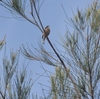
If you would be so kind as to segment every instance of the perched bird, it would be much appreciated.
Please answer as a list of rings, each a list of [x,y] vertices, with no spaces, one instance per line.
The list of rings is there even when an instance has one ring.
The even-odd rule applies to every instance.
[[[50,25],[46,26],[44,31],[42,35],[43,43],[44,45],[45,38],[47,38],[50,33],[50,26],[48,26]]]

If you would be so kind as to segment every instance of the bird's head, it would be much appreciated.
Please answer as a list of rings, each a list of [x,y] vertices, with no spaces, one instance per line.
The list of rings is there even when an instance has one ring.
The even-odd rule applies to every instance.
[[[46,28],[50,29],[50,26],[48,24],[45,28],[46,30]]]

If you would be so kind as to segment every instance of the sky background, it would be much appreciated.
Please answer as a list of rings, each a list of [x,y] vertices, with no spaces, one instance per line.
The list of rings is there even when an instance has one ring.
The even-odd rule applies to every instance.
[[[56,46],[59,50],[63,50],[59,43],[61,43],[61,41],[59,35],[64,36],[66,32],[66,24],[64,20],[68,21],[67,20],[66,17],[61,6],[61,3],[65,9],[66,12],[69,18],[72,17],[73,17],[73,15],[72,10],[76,15],[77,8],[85,10],[84,9],[86,8],[91,4],[93,0],[44,0],[44,2],[41,8],[40,15],[42,22],[44,26],[50,25],[51,32],[50,33],[49,38],[54,45],[56,45]],[[41,42],[41,35],[42,35],[39,29],[24,19],[22,17],[20,20],[13,18],[13,17],[9,11],[4,8],[0,6],[0,39],[4,39],[3,38],[6,33],[6,48],[7,56],[9,56],[9,52],[13,49],[14,51],[18,50],[21,45],[23,44],[27,45],[26,44],[27,41],[28,45],[31,45],[31,43],[34,47],[39,48],[38,43],[39,42]],[[40,76],[35,73],[41,74],[44,72],[42,68],[41,67],[41,63],[39,62],[34,61],[30,61],[26,59],[22,56],[20,54],[20,64],[19,66],[21,67],[23,63],[24,60],[26,64],[27,65],[29,61],[30,63],[27,68],[28,72],[32,71],[32,75],[31,75],[33,80],[35,80]],[[34,91],[34,94],[38,94],[40,97],[42,94],[43,96],[41,87],[39,83],[46,84],[44,85],[49,85],[49,78],[47,77],[40,77],[34,84],[32,90],[33,93]],[[44,66],[44,68],[52,72],[54,72],[54,67],[50,66],[47,65],[42,63],[42,66]],[[45,41],[45,45],[43,45],[45,49],[49,50],[47,51],[52,51],[47,41]],[[0,53],[0,66],[2,66],[2,59],[4,54],[4,50],[3,49]],[[2,70],[1,68],[0,72]],[[71,32],[71,27],[70,30]]]

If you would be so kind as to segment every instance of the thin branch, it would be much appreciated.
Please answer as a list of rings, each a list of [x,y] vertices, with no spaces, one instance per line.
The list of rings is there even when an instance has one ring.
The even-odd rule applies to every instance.
[[[43,26],[40,18],[36,7],[35,1],[33,0],[34,9],[36,13],[38,19],[43,30],[43,31],[40,32],[43,32],[44,30],[44,27]]]
[[[5,98],[1,91],[0,92],[0,93],[3,99],[5,99]]]

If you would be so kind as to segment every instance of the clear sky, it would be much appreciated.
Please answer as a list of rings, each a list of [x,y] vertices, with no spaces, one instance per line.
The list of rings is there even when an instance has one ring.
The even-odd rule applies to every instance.
[[[84,9],[89,6],[88,5],[92,3],[93,0],[44,0],[44,2],[41,9],[40,16],[43,23],[44,27],[47,25],[50,25],[51,31],[50,35],[49,36],[50,39],[53,44],[57,44],[56,45],[57,48],[62,50],[58,44],[57,42],[61,42],[60,41],[59,33],[63,37],[66,31],[66,23],[63,21],[66,20],[66,17],[62,9],[61,4],[63,5],[65,9],[68,16],[68,17],[72,17],[73,16],[72,11],[73,10],[75,14],[77,9],[77,8],[85,10]],[[26,42],[30,45],[32,44],[34,47],[39,48],[38,46],[38,42],[41,41],[41,32],[33,25],[27,21],[23,19],[19,20],[18,20],[14,18],[13,17],[9,11],[4,8],[0,6],[0,39],[2,39],[6,33],[7,51],[7,55],[9,55],[9,53],[12,48],[16,51],[22,44],[26,44]],[[42,68],[41,70],[40,64],[41,66],[40,62],[31,61],[28,67],[28,71],[32,71],[33,73],[32,77],[34,81],[37,77],[38,79],[38,75],[35,74],[37,73],[41,74],[44,72]],[[46,79],[46,77],[41,77],[35,82],[33,86],[33,90],[34,94],[42,95],[42,90],[40,84],[37,83],[40,83],[48,85],[49,83],[49,79]],[[42,63],[42,64],[44,67],[52,72],[54,69],[54,68],[49,66]],[[47,41],[45,45],[43,45],[49,52],[51,49]],[[3,49],[0,53],[0,58],[2,58],[4,52]],[[24,59],[21,55],[20,58],[20,62],[23,62]],[[26,66],[27,64],[30,61],[26,61]],[[2,60],[3,59],[0,59],[0,64]],[[5,17],[9,17],[10,18],[3,18]],[[19,65],[22,66],[22,63]],[[3,15],[4,17],[2,17]],[[0,65],[1,67],[1,63]]]

